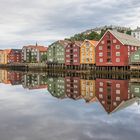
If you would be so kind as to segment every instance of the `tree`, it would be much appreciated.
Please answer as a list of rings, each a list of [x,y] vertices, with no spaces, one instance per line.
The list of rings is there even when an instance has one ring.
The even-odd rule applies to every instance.
[[[46,62],[47,60],[47,54],[43,54],[41,57],[41,62]]]

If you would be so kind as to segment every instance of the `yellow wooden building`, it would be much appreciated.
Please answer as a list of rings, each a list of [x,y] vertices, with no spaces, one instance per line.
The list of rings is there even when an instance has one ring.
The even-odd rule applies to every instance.
[[[85,40],[81,46],[80,51],[80,64],[95,64],[96,63],[95,60],[95,48],[98,42],[99,41],[89,40]]]
[[[86,102],[92,102],[96,101],[95,90],[95,80],[89,80],[81,79],[81,94],[83,98],[84,98]]]
[[[3,50],[0,50],[0,64],[4,63],[3,62]]]
[[[8,62],[8,54],[10,53],[11,49],[8,49],[4,50],[0,50],[0,64],[7,64]]]

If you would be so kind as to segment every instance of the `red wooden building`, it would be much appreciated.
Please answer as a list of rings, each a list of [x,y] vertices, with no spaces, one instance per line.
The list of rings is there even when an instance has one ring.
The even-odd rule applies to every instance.
[[[21,55],[22,51],[21,49],[11,49],[10,53],[8,55],[8,63],[20,63],[21,61],[21,57],[22,53]]]
[[[102,79],[96,79],[96,96],[99,101],[102,105],[108,114],[109,113],[114,112],[118,110],[118,109],[122,107],[122,104],[128,100],[132,99],[133,97],[133,95],[129,93],[128,86],[129,81],[127,80],[118,80]]]
[[[129,60],[129,55],[133,52],[137,50],[140,46],[140,41],[129,35],[122,33],[116,31],[108,30],[100,40],[96,47],[96,66],[128,66]]]
[[[65,65],[68,66],[79,66],[80,64],[80,47],[82,44],[82,42],[80,41],[77,41],[69,43],[65,49]]]
[[[10,80],[11,85],[21,85],[22,83],[22,73],[14,72],[8,72],[9,82]]]
[[[80,82],[80,77],[65,77],[65,90],[66,94],[68,97],[73,99],[76,100],[81,98]]]

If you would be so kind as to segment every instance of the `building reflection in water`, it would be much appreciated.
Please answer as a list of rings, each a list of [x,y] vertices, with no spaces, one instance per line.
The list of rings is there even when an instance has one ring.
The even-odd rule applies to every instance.
[[[80,77],[65,77],[65,83],[66,95],[70,98],[76,100],[80,99],[81,97],[82,99],[81,92],[80,85],[81,87],[80,82]]]
[[[58,78],[54,77],[56,78],[49,77],[48,79],[47,77],[48,90],[52,96],[57,97],[55,98],[60,98],[61,99],[66,98],[65,91],[65,79],[62,77],[56,77]]]
[[[52,96],[61,99],[69,98],[75,100],[84,99],[86,103],[94,103],[95,101],[100,103],[108,114],[116,112],[125,108],[131,105],[136,102],[138,102],[139,104],[140,92],[140,84],[139,79],[135,79],[134,81],[131,79],[127,79],[122,80],[116,79],[105,79],[99,78],[91,79],[82,78],[78,77],[62,76],[63,77],[58,76],[52,77],[45,73],[28,73],[16,72],[12,71],[0,70],[0,83],[15,85],[21,85],[22,83],[23,88],[30,89],[28,90],[37,89],[47,89]]]
[[[47,86],[46,75],[44,74],[32,73],[34,74],[30,73],[28,74],[24,74],[22,77],[22,84],[23,88],[27,88],[31,90],[36,89],[40,89],[47,88]]]
[[[81,91],[82,99],[83,97],[88,104],[88,102],[92,102],[96,101],[96,97],[95,92],[96,88],[95,87],[95,80],[91,80],[81,79]]]
[[[126,107],[130,105],[136,101],[134,95],[129,92],[129,90],[128,86],[129,80],[118,80],[102,79],[96,79],[96,96],[106,111],[106,112],[111,113],[117,111]]]

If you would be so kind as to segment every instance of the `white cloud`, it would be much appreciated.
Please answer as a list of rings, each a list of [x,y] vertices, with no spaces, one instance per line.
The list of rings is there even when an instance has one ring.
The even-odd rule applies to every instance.
[[[138,0],[130,0],[126,1],[122,0],[99,0],[101,1],[93,0],[60,0],[62,1],[54,0],[29,0],[31,1],[25,0],[0,0],[0,30],[0,47],[3,48],[9,47],[20,48],[25,44],[31,44],[37,41],[43,45],[47,45],[53,41],[67,37],[79,32],[83,31],[87,29],[108,24],[124,25],[129,26],[134,28],[140,24],[140,15],[139,17],[140,8],[139,7],[140,5]]]

